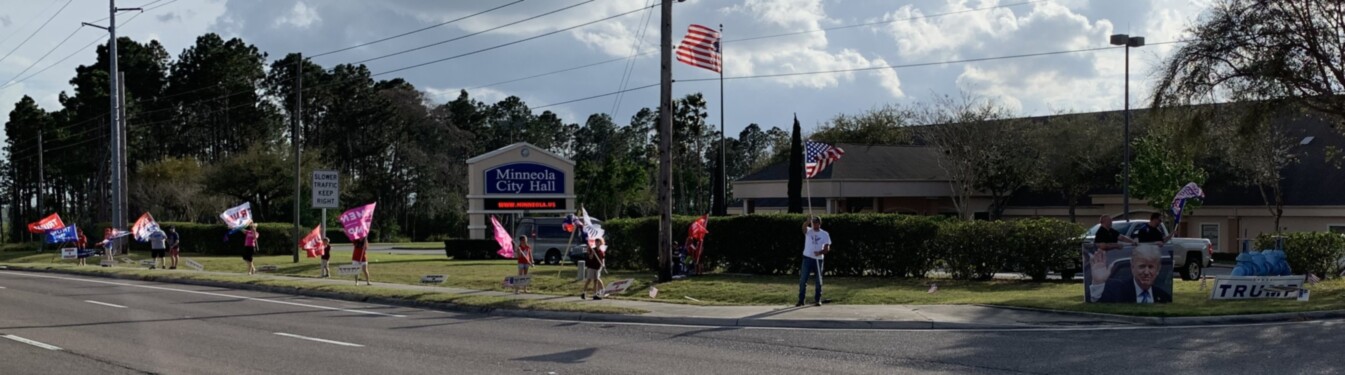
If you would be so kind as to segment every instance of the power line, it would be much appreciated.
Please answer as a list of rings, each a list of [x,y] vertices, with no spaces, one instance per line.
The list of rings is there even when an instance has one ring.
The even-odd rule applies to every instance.
[[[68,41],[76,34],[84,28],[83,24],[74,30],[60,42],[43,55],[34,61],[24,69],[18,73],[8,81],[3,84],[0,84],[0,86],[6,86],[27,72],[58,49]]]
[[[0,89],[19,84],[39,75],[48,70],[62,63],[84,51],[101,41],[107,39],[104,37],[98,37],[59,60],[28,76],[4,85],[0,85]],[[144,13],[142,12],[133,15],[121,24],[123,27],[129,24]],[[145,10],[150,11],[169,5],[179,0],[172,0],[167,3]],[[148,4],[152,4],[163,0],[159,0]]]
[[[382,72],[370,76],[378,76],[411,69],[468,56],[536,39],[552,35],[590,25],[624,16],[638,12],[659,5],[659,3],[649,7],[643,7],[611,16],[560,29],[526,38],[453,56],[434,60],[426,62]]]
[[[1019,6],[1047,1],[1045,0],[1035,0],[1026,2],[978,8],[902,19],[846,25],[813,30],[790,32],[777,34],[763,35],[739,39],[725,40],[721,43],[748,41],[834,30],[876,25],[934,18],[958,14]],[[611,63],[628,59],[626,57],[620,57],[612,59],[605,60],[587,64],[524,77],[511,79],[468,88],[468,90],[490,87],[527,80]],[[648,51],[635,56],[640,57],[654,54],[659,51]]]
[[[74,0],[67,0],[58,11],[54,13],[27,37],[4,56],[0,58],[0,62],[2,62],[29,41],[43,29],[70,4]]]
[[[334,50],[318,54],[312,55],[311,58],[316,58],[378,43],[406,36],[435,28],[459,21],[477,16],[507,7],[521,3],[524,0],[516,0],[516,1],[492,8],[479,12],[415,30],[384,38],[370,42],[355,45]]]
[[[26,28],[38,19],[37,17],[31,17],[23,25],[15,29],[15,33],[11,33],[0,40],[0,44],[3,44],[9,40],[13,37],[20,34],[16,31]],[[48,10],[55,6],[56,2],[50,2],[47,7],[41,10],[35,14],[35,16],[44,13]]]
[[[156,3],[163,1],[164,0],[156,0],[148,3],[137,6],[137,8],[142,8],[142,9],[150,6]],[[104,17],[97,20],[91,21],[88,23],[95,23],[104,21],[109,19],[111,17]],[[175,0],[171,2],[175,2],[177,0]],[[168,4],[163,4],[166,5]]]
[[[401,51],[383,55],[355,62],[351,64],[361,64],[407,53],[447,43],[492,31],[554,14],[592,2],[593,0],[587,0],[585,1],[547,12],[537,15],[476,32],[445,40]]]
[[[639,30],[633,42],[631,56],[628,58],[622,78],[618,87],[618,91],[623,90],[627,87],[631,75],[634,69],[635,58],[639,51],[643,46],[643,38],[647,31],[650,22],[652,18],[652,6],[645,14],[643,26]],[[617,116],[623,96],[622,94],[617,94],[610,112],[614,121]],[[647,3],[654,1],[651,0]]]
[[[968,59],[894,65],[888,65],[872,67],[805,72],[784,73],[726,77],[721,79],[730,80],[749,79],[822,74],[832,74],[873,70],[911,68],[917,67],[990,61],[1066,54],[1086,52],[1092,52],[1120,48],[1124,46],[1108,46],[1103,47],[1024,54]],[[537,109],[589,100],[622,93],[658,86],[657,83],[644,86],[596,95],[534,107],[531,109]],[[721,78],[701,78],[701,79],[678,80],[674,82],[693,82],[716,81]],[[1189,42],[1191,40],[1177,40],[1164,42],[1148,43],[1148,45],[1155,45],[1172,44]]]
[[[727,43],[748,41],[804,34],[860,27],[911,21],[923,19],[935,18],[952,15],[974,12],[1027,5],[1035,3],[1045,2],[1048,0],[1035,0],[1020,3],[1008,4],[977,8],[908,18],[864,23],[847,25],[810,30],[758,36],[738,39],[725,40],[721,43]]]
[[[620,61],[627,60],[627,57],[618,57],[616,58],[597,62],[579,66],[548,72],[525,77],[518,78],[467,88],[467,90],[472,90],[476,89],[496,86],[525,80],[562,73],[581,69],[596,66],[607,64]],[[636,55],[636,57],[646,56],[653,54],[658,51],[650,51]]]

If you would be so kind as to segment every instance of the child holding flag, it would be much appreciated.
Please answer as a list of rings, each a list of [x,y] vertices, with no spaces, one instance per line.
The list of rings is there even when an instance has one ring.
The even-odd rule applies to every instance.
[[[321,240],[322,251],[321,260],[321,277],[325,278],[330,277],[329,263],[331,252],[330,239],[324,236]]]
[[[532,247],[528,244],[526,236],[519,236],[518,241],[519,247],[519,251],[515,253],[518,266],[518,275],[523,276],[528,275],[529,269],[533,263],[532,254]],[[523,291],[525,294],[529,292],[528,286],[524,286]],[[519,291],[516,286],[514,293],[518,295]]]
[[[366,279],[366,285],[372,285],[368,268],[367,253],[368,240],[366,236],[358,240],[354,241],[354,250],[352,256],[352,264],[361,267],[361,271]],[[355,283],[358,284],[358,278]]]

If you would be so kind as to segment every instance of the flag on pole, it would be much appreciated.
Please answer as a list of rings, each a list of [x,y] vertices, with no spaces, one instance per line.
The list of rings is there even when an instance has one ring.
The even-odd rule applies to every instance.
[[[515,258],[513,247],[513,242],[512,238],[493,214],[491,220],[494,231],[494,238],[501,247],[497,252],[502,258]]]
[[[693,24],[689,26],[688,33],[678,46],[676,50],[677,60],[683,63],[719,73],[722,67],[720,48],[720,33],[714,29],[701,25]]]
[[[115,239],[123,237],[130,235],[130,232],[113,228],[106,228],[104,235],[104,242]]]
[[[250,206],[250,202],[244,202],[243,204],[226,210],[220,216],[224,223],[230,228],[231,232],[236,231],[252,223],[253,222],[252,213]]]
[[[345,233],[352,242],[367,237],[371,227],[372,219],[376,206],[376,202],[346,210],[339,218]]]
[[[323,255],[324,248],[323,248],[321,240],[322,239],[321,226],[319,225],[303,238],[301,242],[301,248],[305,250],[308,258],[314,258]]]
[[[78,228],[74,225],[73,225],[49,231],[45,234],[47,235],[46,242],[54,244],[56,243],[71,242],[75,242],[78,238]]]
[[[688,231],[688,238],[699,240],[703,240],[705,235],[708,234],[708,215],[703,215],[691,224]]]
[[[157,231],[160,231],[160,227],[149,212],[144,212],[133,225],[131,231],[135,240],[141,242],[148,242],[150,234]]]
[[[1195,182],[1190,182],[1178,191],[1171,204],[1171,211],[1175,218],[1174,227],[1180,222],[1183,209],[1188,199],[1194,199],[1204,198],[1205,196],[1202,189]]]
[[[39,234],[47,233],[47,231],[64,228],[65,226],[58,213],[53,213],[38,221],[28,224],[28,229],[30,233]]]
[[[596,245],[595,241],[604,237],[605,231],[601,228],[600,224],[596,224],[592,222],[592,219],[584,208],[581,208],[581,212],[582,232],[590,247],[592,247]],[[601,251],[605,251],[605,249],[598,249]]]
[[[563,220],[562,224],[562,228],[568,233],[572,233],[575,229],[577,218],[572,214],[567,214]]]
[[[804,157],[805,167],[805,177],[811,179],[818,175],[827,168],[829,164],[838,160],[845,154],[842,149],[824,143],[809,141],[804,145],[805,153]]]

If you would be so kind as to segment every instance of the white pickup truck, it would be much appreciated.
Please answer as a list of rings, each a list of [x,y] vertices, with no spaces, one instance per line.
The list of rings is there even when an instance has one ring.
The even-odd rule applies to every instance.
[[[1165,248],[1169,247],[1173,248],[1173,265],[1184,280],[1199,280],[1203,275],[1203,269],[1212,264],[1213,245],[1208,239],[1200,238],[1190,238],[1174,237],[1165,243]],[[1113,228],[1123,235],[1133,239],[1140,228],[1148,223],[1147,221],[1134,220],[1130,221],[1113,221]],[[1085,233],[1083,241],[1085,246],[1092,244],[1097,231],[1100,225],[1095,224]],[[1061,271],[1063,279],[1072,279],[1073,275],[1080,270]],[[1165,224],[1162,227],[1164,235],[1170,234]]]

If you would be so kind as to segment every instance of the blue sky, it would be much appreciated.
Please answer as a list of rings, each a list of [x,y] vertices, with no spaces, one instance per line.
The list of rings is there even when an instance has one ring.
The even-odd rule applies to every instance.
[[[1151,43],[1179,40],[1206,5],[1205,1],[957,0],[692,0],[674,5],[674,41],[680,39],[689,24],[724,25],[725,77],[738,77],[907,65],[1106,47],[1110,33],[1142,35]],[[1124,52],[1118,48],[1091,52],[855,72],[728,80],[721,101],[717,80],[675,83],[675,96],[702,91],[709,101],[710,122],[718,124],[719,103],[726,103],[726,128],[733,136],[749,123],[786,127],[796,112],[805,128],[814,128],[839,113],[853,114],[888,103],[907,103],[960,92],[994,98],[1027,117],[1066,111],[1120,110],[1123,102]],[[150,5],[153,9],[122,25],[119,34],[143,41],[157,38],[174,57],[205,32],[241,37],[276,59],[294,51],[312,55],[391,36],[509,3],[515,0],[448,1],[426,0],[353,1],[349,0],[125,0],[120,6]],[[658,7],[600,23],[477,54],[381,76],[406,78],[438,102],[452,99],[463,87],[480,100],[491,102],[516,94],[533,108],[621,90],[627,60],[633,68],[627,89],[658,82],[657,52],[555,75],[487,87],[479,86],[633,55],[631,51],[655,52],[658,41]],[[47,110],[58,110],[57,95],[68,86],[76,66],[94,61],[93,47],[79,48],[107,34],[78,24],[106,18],[106,1],[76,0],[25,45],[15,47],[66,2],[0,0],[0,55],[15,51],[0,63],[0,86],[50,51],[24,77],[74,52],[74,57],[22,82],[0,89],[0,109],[5,117],[22,94],[32,95]],[[359,61],[480,31],[579,3],[566,11],[448,43],[366,63],[377,73],[487,48],[645,7],[651,0],[532,0],[409,36],[313,59],[324,66]],[[658,89],[648,88],[614,96],[548,107],[568,122],[581,123],[592,113],[613,113],[622,124],[640,108],[657,106]],[[1131,51],[1132,104],[1147,98],[1151,70],[1178,45],[1162,43]],[[674,79],[716,78],[714,73],[674,62]],[[732,40],[863,24],[872,25],[737,42]],[[72,38],[53,52],[52,48],[74,31]],[[118,16],[123,23],[134,13]]]

